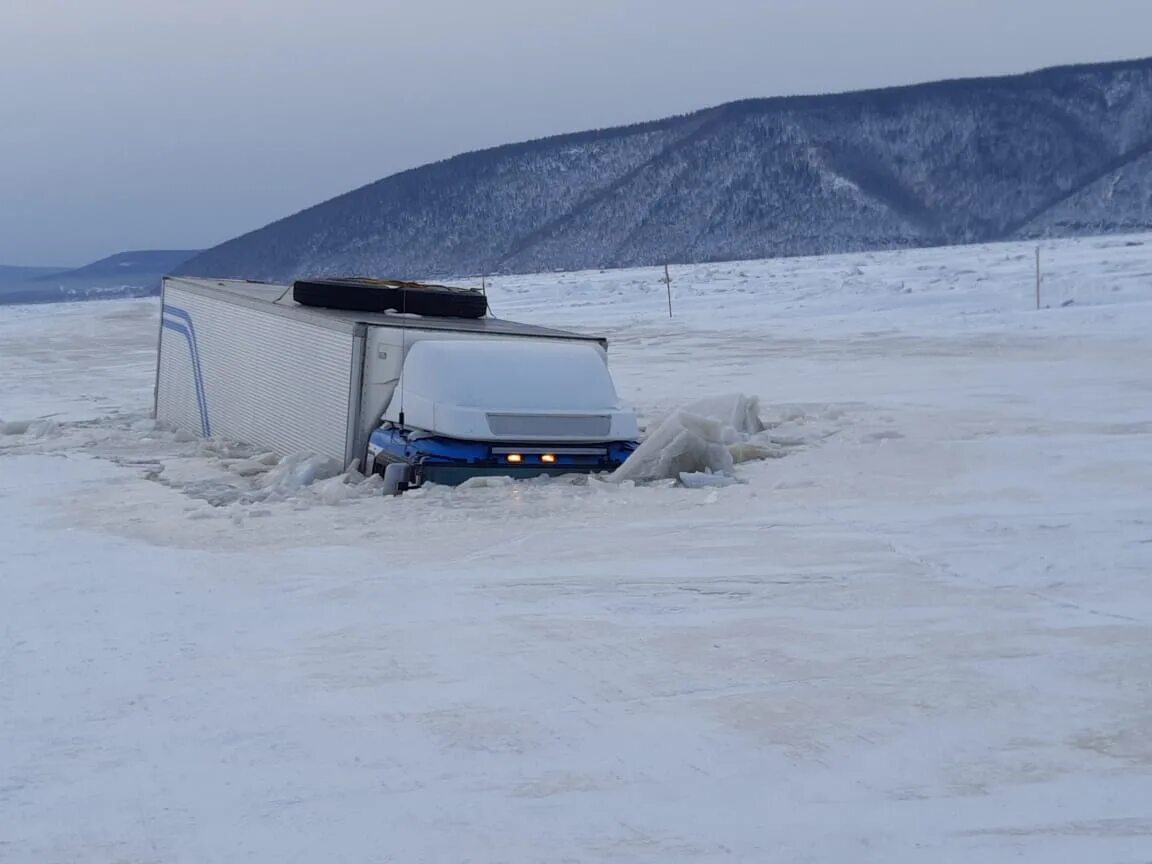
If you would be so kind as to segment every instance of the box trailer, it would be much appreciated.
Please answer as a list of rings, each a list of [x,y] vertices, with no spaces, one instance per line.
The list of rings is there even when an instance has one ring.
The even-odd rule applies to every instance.
[[[400,462],[414,469],[406,482],[454,482],[483,473],[526,474],[613,468],[630,453],[638,434],[634,414],[618,401],[608,370],[606,339],[488,317],[456,318],[325,308],[302,304],[289,297],[292,286],[224,279],[169,277],[164,278],[155,393],[155,419],[204,437],[220,437],[265,448],[282,456],[301,451],[328,457],[368,473]]]

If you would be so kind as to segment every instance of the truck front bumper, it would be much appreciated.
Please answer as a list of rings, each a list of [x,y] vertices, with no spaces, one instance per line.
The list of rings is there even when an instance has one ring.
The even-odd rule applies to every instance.
[[[627,441],[581,444],[551,444],[504,442],[498,444],[452,439],[425,435],[418,437],[398,428],[382,428],[374,432],[370,442],[369,457],[375,472],[382,473],[389,464],[399,463],[408,466],[406,488],[429,483],[454,486],[476,477],[508,477],[517,479],[568,474],[610,473],[624,463],[636,447],[636,442]]]
[[[508,477],[515,480],[527,479],[543,476],[557,476],[575,474],[589,474],[614,470],[615,466],[533,466],[519,467],[498,465],[493,466],[426,464],[415,469],[416,485],[427,483],[449,486],[457,486],[476,477]]]

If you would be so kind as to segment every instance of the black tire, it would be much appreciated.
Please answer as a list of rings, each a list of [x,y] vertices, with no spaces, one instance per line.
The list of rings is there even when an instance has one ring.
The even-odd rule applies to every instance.
[[[474,289],[391,280],[380,280],[360,278],[333,279],[297,280],[293,286],[293,299],[302,305],[343,310],[381,313],[390,311],[438,317],[481,318],[488,312],[487,296]]]

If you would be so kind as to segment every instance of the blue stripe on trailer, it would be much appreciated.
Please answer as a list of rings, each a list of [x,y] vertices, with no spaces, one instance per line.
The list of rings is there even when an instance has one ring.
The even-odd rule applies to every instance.
[[[162,318],[162,327],[183,335],[187,341],[193,372],[194,386],[201,423],[201,434],[205,437],[210,437],[211,430],[195,329],[191,317],[187,311],[178,307],[165,304],[163,308],[163,316],[170,315],[179,320],[173,321],[166,317]]]

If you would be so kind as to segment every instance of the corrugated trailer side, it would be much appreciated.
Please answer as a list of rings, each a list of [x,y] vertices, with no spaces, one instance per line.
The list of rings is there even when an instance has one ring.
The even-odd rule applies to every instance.
[[[207,280],[169,278],[164,281],[155,409],[157,419],[198,435],[223,437],[256,445],[284,455],[304,450],[348,463],[355,455],[352,447],[359,403],[364,338],[362,325],[341,321],[311,320],[281,316],[268,303],[244,302],[212,288]]]

